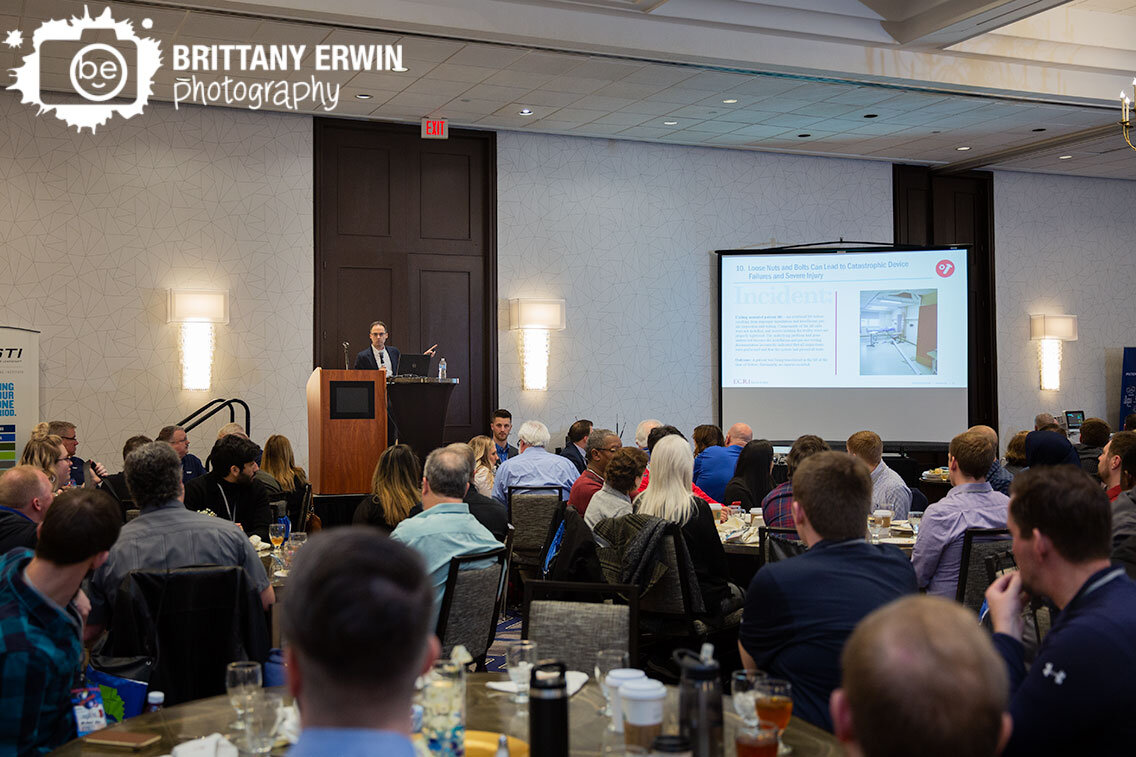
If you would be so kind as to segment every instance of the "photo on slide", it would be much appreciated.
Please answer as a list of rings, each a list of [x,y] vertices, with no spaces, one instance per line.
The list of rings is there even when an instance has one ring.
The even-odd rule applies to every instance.
[[[938,364],[937,289],[865,290],[860,292],[859,370],[860,376],[899,375],[937,375]]]

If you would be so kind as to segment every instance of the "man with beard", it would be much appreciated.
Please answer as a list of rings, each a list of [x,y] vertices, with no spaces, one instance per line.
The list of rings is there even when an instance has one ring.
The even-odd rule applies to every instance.
[[[246,438],[234,434],[223,437],[216,442],[210,454],[212,471],[185,484],[185,507],[191,510],[202,511],[207,509],[220,518],[240,524],[247,536],[256,535],[267,542],[269,538],[268,529],[272,519],[268,498],[263,488],[254,483],[253,479],[259,468],[257,461],[262,450],[257,445]]]
[[[1130,683],[1136,672],[1136,584],[1125,575],[1124,567],[1110,565],[1110,508],[1106,493],[1081,470],[1069,465],[1026,470],[1013,479],[1008,520],[1018,570],[996,580],[986,592],[995,634],[993,640],[1009,669],[1013,731],[1005,755],[1071,754],[1130,755],[1136,737],[1136,722],[1130,714],[1136,709],[1136,691]],[[1023,657],[1023,594],[1047,597],[1060,610],[1027,675]]]

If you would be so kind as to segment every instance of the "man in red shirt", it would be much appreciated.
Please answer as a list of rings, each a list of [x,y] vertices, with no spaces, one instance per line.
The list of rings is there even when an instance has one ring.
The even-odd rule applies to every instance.
[[[576,509],[580,516],[584,515],[592,496],[602,488],[607,465],[616,451],[623,447],[620,438],[611,430],[593,428],[588,435],[585,448],[587,465],[585,469],[573,485],[568,500],[568,505]]]
[[[1122,459],[1127,451],[1136,447],[1136,432],[1123,431],[1115,434],[1104,447],[1098,462],[1098,472],[1107,492],[1110,502],[1115,500],[1124,488],[1122,484]]]

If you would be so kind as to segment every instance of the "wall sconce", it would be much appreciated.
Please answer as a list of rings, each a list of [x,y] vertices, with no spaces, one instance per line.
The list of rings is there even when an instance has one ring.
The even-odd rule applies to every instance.
[[[561,299],[509,299],[510,328],[520,331],[522,367],[522,386],[523,390],[546,391],[548,387],[548,368],[550,349],[549,331],[566,329],[566,302]]]
[[[1036,315],[1030,314],[1030,340],[1038,340],[1038,351],[1040,378],[1040,389],[1048,391],[1056,391],[1060,389],[1060,372],[1063,342],[1078,340],[1078,323],[1076,315]]]
[[[228,290],[185,290],[169,289],[168,294],[168,322],[180,324],[179,344],[181,357],[182,379],[182,389],[207,392],[210,388],[214,346],[214,324],[229,322]]]

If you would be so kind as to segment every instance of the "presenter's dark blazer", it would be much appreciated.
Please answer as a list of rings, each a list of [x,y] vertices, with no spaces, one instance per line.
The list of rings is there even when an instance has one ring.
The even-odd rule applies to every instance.
[[[573,463],[580,473],[583,473],[587,465],[583,455],[575,444],[569,443],[563,448],[559,454]]]
[[[357,354],[353,368],[359,370],[378,370],[379,368],[372,347],[368,346],[367,348]],[[397,375],[400,356],[400,350],[389,345],[385,348],[391,361],[391,376]]]

